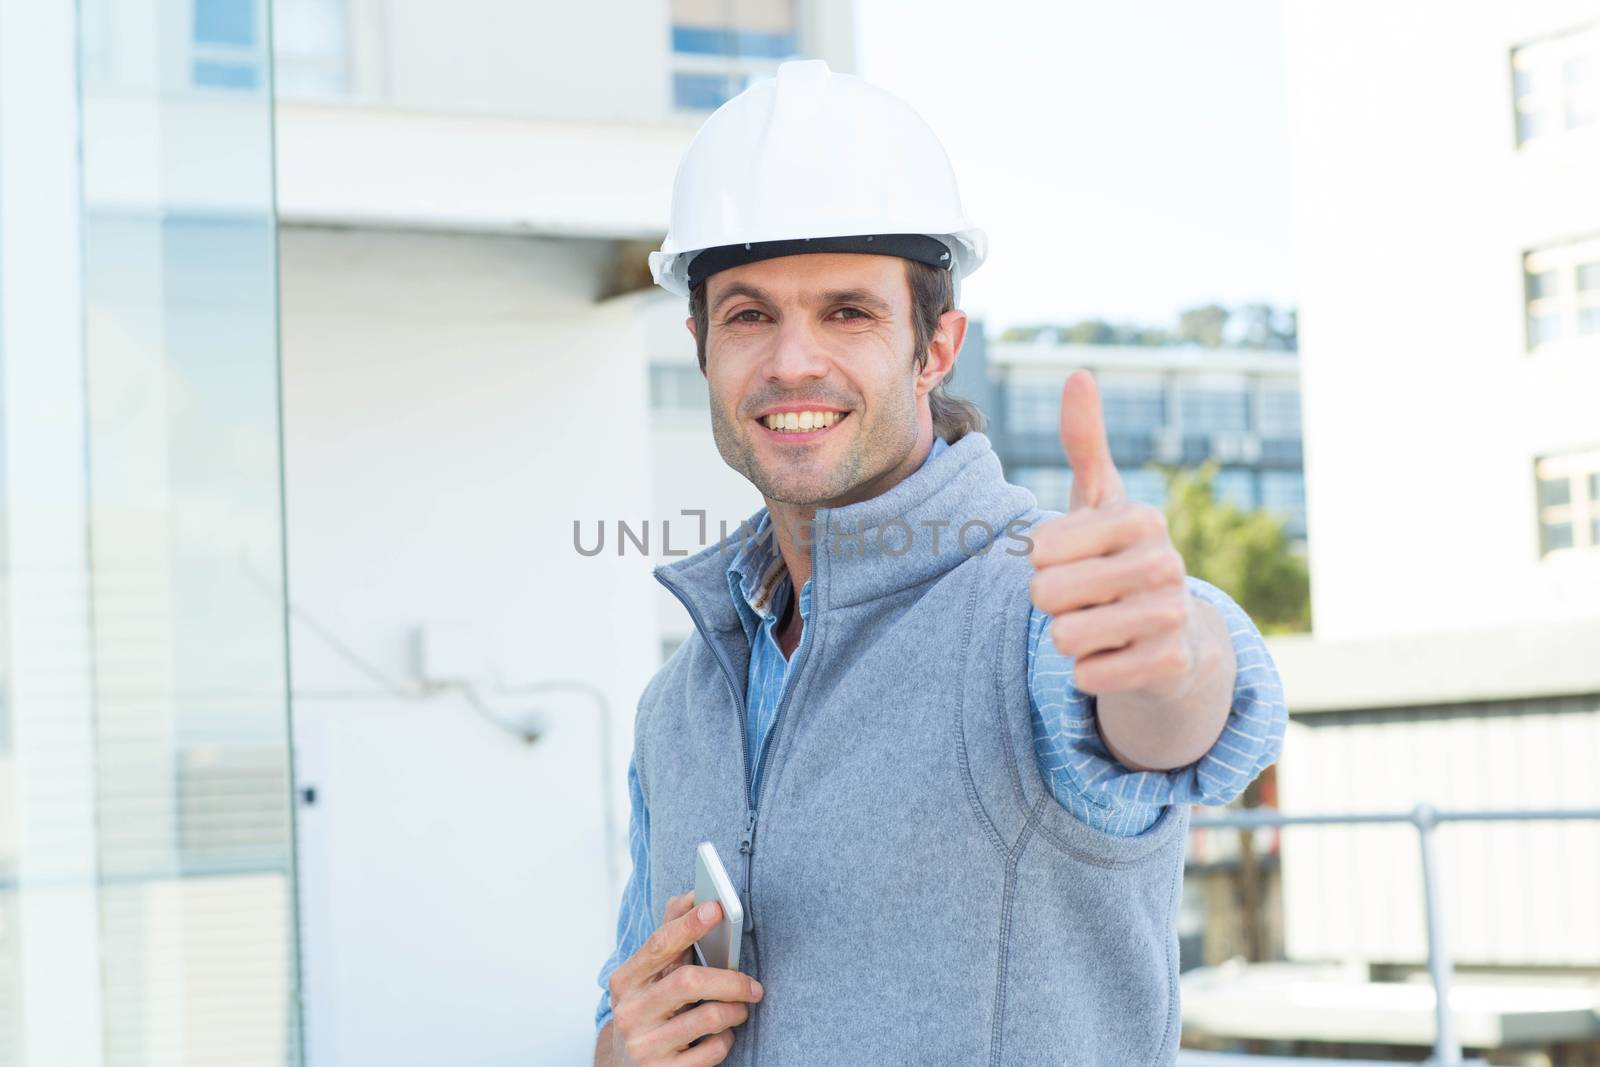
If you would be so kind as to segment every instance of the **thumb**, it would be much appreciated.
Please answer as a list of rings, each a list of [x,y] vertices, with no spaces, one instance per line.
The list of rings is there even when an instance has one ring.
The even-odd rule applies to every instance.
[[[1123,483],[1113,461],[1105,430],[1099,390],[1090,372],[1079,369],[1068,377],[1063,387],[1060,423],[1060,433],[1067,460],[1073,472],[1073,483],[1069,510],[1117,502],[1125,498]]]

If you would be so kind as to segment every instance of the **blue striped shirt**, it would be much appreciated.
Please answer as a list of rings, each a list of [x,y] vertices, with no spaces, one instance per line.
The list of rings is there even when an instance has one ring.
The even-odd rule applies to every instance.
[[[1049,615],[1034,608],[1029,619],[1028,682],[1035,751],[1043,779],[1058,803],[1087,825],[1109,834],[1132,837],[1152,827],[1165,806],[1175,804],[1227,804],[1280,755],[1287,715],[1279,676],[1261,634],[1241,608],[1218,588],[1190,575],[1186,581],[1191,594],[1214,605],[1226,619],[1237,664],[1233,703],[1221,735],[1210,751],[1192,765],[1168,771],[1133,771],[1119,764],[1103,745],[1096,723],[1095,698],[1078,690],[1073,681],[1073,658],[1060,652],[1048,637]],[[729,592],[741,617],[752,651],[747,678],[747,757],[754,795],[759,797],[758,757],[788,683],[790,662],[779,647],[776,630],[786,612],[793,587],[764,512],[755,536],[747,537],[728,567]],[[657,925],[650,906],[649,815],[632,761],[627,776],[631,807],[629,841],[633,870],[619,910],[616,948],[598,975],[602,993],[596,1015],[597,1030],[612,1016],[607,983],[613,970],[637,950]],[[810,618],[811,581],[801,588],[798,608],[803,621]],[[949,446],[938,436],[924,464]]]

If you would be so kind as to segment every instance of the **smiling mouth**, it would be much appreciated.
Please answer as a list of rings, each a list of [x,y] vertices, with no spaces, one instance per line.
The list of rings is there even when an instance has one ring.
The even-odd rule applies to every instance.
[[[829,410],[809,410],[774,413],[755,420],[775,437],[814,438],[833,428],[849,416],[849,412]]]

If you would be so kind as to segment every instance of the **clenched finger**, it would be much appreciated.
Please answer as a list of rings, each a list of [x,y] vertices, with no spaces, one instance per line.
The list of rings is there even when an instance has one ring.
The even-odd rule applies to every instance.
[[[1039,567],[1109,554],[1145,539],[1165,537],[1167,528],[1165,517],[1159,509],[1146,504],[1129,502],[1109,508],[1085,508],[1037,525],[1031,533],[1034,546],[1029,555],[1034,566]]]
[[[1166,586],[1181,587],[1186,573],[1182,557],[1168,545],[1159,545],[1048,566],[1036,570],[1029,582],[1030,599],[1039,610],[1051,615],[1062,615],[1081,608],[1110,603],[1129,595]]]
[[[664,1057],[673,1052],[683,1050],[699,1038],[722,1033],[745,1022],[750,1009],[744,1004],[709,1001],[680,1014],[650,1033],[643,1047],[647,1054]]]
[[[1179,590],[1137,594],[1114,603],[1082,609],[1054,617],[1049,624],[1050,637],[1056,648],[1064,654],[1080,658],[1108,649],[1120,648],[1140,638],[1153,637],[1181,631],[1188,617],[1187,592]]]
[[[676,969],[640,994],[639,1014],[648,1019],[667,1019],[685,1005],[692,1005],[699,1001],[717,1001],[733,1003],[748,1003],[758,1001],[762,995],[760,984],[742,972],[726,969],[687,965]]]
[[[1191,661],[1188,647],[1180,635],[1158,640],[1137,642],[1123,649],[1103,651],[1074,662],[1074,683],[1081,691],[1094,694],[1158,686],[1183,677],[1190,668]]]
[[[734,1035],[732,1031],[725,1031],[709,1038],[685,1052],[673,1061],[674,1067],[706,1067],[724,1062],[734,1043]]]

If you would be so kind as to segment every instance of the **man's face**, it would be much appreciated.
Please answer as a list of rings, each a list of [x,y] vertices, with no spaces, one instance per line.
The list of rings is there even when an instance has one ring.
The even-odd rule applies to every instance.
[[[838,506],[874,496],[909,472],[918,440],[919,399],[926,391],[915,368],[911,295],[903,260],[888,255],[814,253],[770,259],[720,272],[708,279],[706,364],[714,436],[721,455],[768,499],[801,506]],[[788,429],[791,416],[800,428]]]

